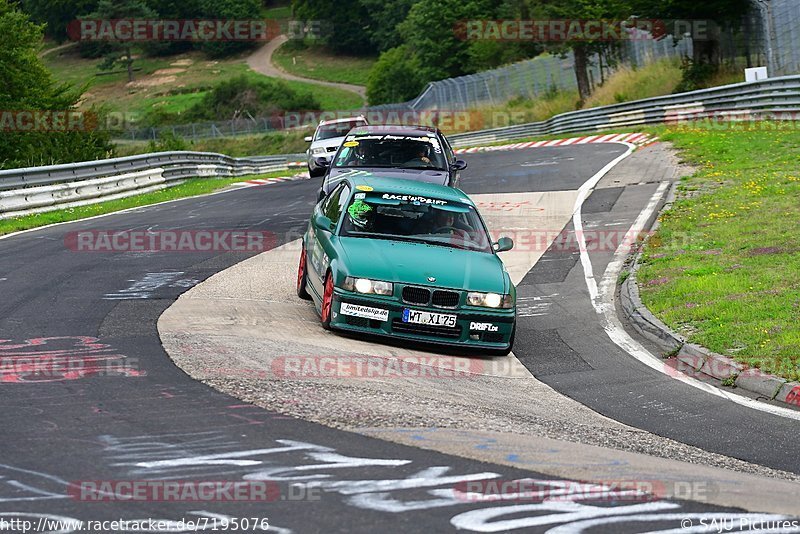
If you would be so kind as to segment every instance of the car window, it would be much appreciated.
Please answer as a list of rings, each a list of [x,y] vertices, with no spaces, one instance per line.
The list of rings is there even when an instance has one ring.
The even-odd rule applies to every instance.
[[[347,136],[335,160],[334,167],[368,167],[399,168],[429,170],[445,170],[447,166],[443,149],[437,137],[374,134],[370,135]]]
[[[444,146],[447,159],[451,163],[455,161],[455,156],[454,151],[450,144],[448,139],[442,134],[441,139]]]
[[[448,247],[485,252],[491,252],[491,243],[482,220],[473,206],[466,203],[402,194],[380,193],[357,193],[348,207],[341,229],[341,236],[346,237],[360,237],[418,242]]]
[[[350,194],[350,190],[349,185],[345,182],[341,182],[331,193],[324,202],[322,208],[323,214],[329,218],[334,224],[338,222],[339,219]]]
[[[315,141],[324,140],[339,137],[344,137],[353,127],[363,126],[367,124],[364,119],[353,119],[353,120],[328,124],[320,125],[317,130],[315,138]]]

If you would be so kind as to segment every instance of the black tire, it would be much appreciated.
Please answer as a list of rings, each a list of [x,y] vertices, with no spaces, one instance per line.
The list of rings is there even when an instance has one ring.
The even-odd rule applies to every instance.
[[[309,166],[308,170],[310,178],[314,178],[322,176],[325,174],[325,169],[312,170]]]
[[[301,254],[299,262],[298,271],[296,290],[298,297],[304,300],[311,300],[311,297],[307,291],[307,258],[304,246],[301,250]]]

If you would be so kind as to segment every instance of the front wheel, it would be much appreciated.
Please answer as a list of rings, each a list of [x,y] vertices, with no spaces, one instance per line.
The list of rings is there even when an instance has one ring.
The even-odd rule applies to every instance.
[[[331,317],[333,297],[334,288],[332,272],[328,272],[325,282],[321,310],[321,325],[326,330],[330,330]]]
[[[298,269],[296,291],[298,297],[305,300],[310,300],[311,298],[307,291],[307,258],[304,246],[301,251]]]

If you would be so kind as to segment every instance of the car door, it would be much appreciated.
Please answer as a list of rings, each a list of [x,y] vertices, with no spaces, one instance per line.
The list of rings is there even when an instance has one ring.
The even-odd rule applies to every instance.
[[[311,227],[312,233],[309,240],[311,250],[307,251],[308,281],[317,297],[323,294],[325,277],[330,262],[337,254],[331,239],[350,195],[350,185],[346,182],[341,182],[315,209]],[[320,227],[318,219],[319,214],[331,220],[331,228]]]

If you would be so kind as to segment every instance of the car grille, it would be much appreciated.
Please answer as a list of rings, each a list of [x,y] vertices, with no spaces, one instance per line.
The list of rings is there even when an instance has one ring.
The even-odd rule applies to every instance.
[[[439,290],[434,290],[432,298],[432,306],[453,308],[458,307],[460,296],[459,292]]]
[[[334,152],[339,148],[334,146],[335,147],[327,147],[327,152]]]
[[[425,325],[410,323],[404,323],[401,319],[397,318],[392,321],[392,331],[400,333],[405,333],[417,335],[432,336],[448,338],[460,338],[462,330],[461,326],[451,327],[432,325]]]
[[[430,299],[430,290],[418,287],[407,286],[402,289],[402,298],[405,303],[427,305]]]

